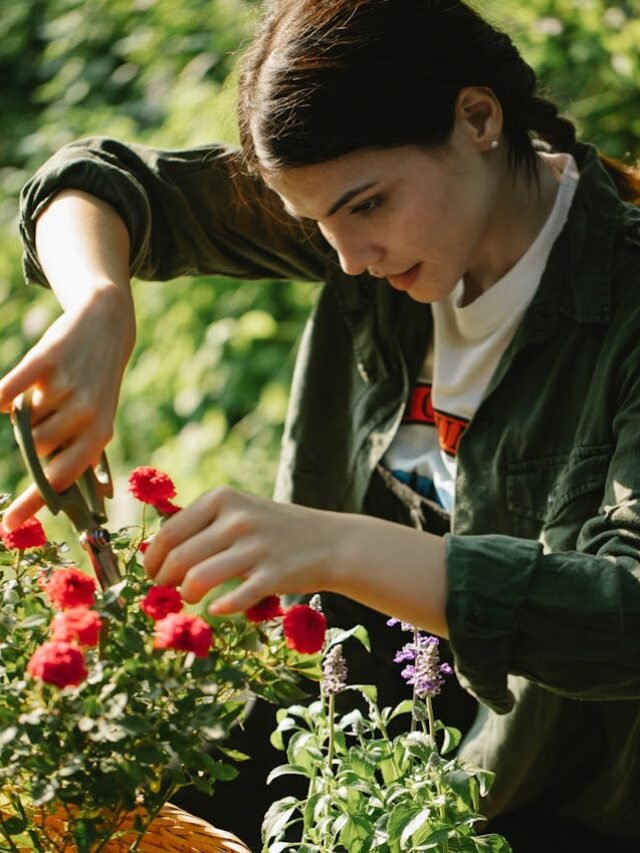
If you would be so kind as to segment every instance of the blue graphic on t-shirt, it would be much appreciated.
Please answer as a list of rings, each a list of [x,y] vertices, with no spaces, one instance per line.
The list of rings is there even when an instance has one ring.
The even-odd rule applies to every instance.
[[[444,506],[438,495],[432,478],[420,474],[416,471],[407,472],[407,471],[396,469],[391,472],[399,481],[408,486],[415,492],[423,497],[436,503],[440,506]]]

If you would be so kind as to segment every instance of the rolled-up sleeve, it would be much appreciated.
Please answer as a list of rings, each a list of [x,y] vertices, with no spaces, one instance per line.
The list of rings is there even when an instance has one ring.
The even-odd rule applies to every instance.
[[[449,598],[447,612],[451,643],[460,680],[472,693],[498,713],[507,713],[514,703],[507,686],[507,674],[521,675],[561,695],[586,700],[614,700],[640,697],[640,584],[636,555],[596,556],[578,552],[545,554],[540,543],[502,536],[448,536]]]
[[[241,278],[296,278],[306,280],[324,280],[328,265],[336,262],[316,228],[308,227],[287,215],[277,196],[258,179],[244,173],[235,149],[220,144],[182,150],[161,150],[96,136],[68,144],[47,161],[24,187],[21,196],[20,230],[24,247],[23,266],[27,282],[48,284],[35,250],[35,226],[38,216],[58,193],[66,189],[81,190],[110,204],[125,222],[131,241],[130,274],[145,279],[166,280],[180,275],[215,274]]]

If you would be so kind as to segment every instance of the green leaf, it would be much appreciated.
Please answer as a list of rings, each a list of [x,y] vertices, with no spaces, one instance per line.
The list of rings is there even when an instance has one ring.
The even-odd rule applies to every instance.
[[[349,853],[359,853],[363,846],[363,844],[372,833],[372,827],[370,822],[364,815],[348,815],[343,827],[339,833],[339,839],[341,843]]]
[[[335,645],[342,644],[348,639],[353,638],[357,640],[370,652],[371,648],[370,642],[367,630],[361,625],[357,625],[349,629],[329,629],[327,632],[327,638],[325,642],[325,653]]]
[[[414,704],[413,699],[405,699],[398,704],[389,714],[387,718],[388,722],[392,720],[398,716],[404,714],[411,714],[413,710]]]
[[[474,785],[477,791],[477,784],[469,771],[461,767],[457,767],[444,773],[442,777],[443,781],[456,795],[460,803],[471,810],[475,810],[475,806],[473,794]]]
[[[462,736],[460,731],[457,728],[445,726],[441,721],[436,721],[435,727],[436,731],[443,731],[443,737],[441,749],[443,754],[446,754],[454,749],[459,745]]]
[[[311,779],[316,774],[309,773],[307,768],[299,765],[285,764],[277,767],[272,770],[267,777],[266,784],[270,784],[274,779],[287,775],[300,775]]]
[[[402,830],[400,837],[400,844],[401,848],[406,849],[410,842],[414,841],[418,844],[421,839],[419,837],[419,832],[428,822],[431,812],[430,808],[426,807],[416,812]]]
[[[391,846],[400,845],[400,840],[403,832],[420,810],[420,808],[413,803],[403,798],[394,807],[390,815],[387,827]]]
[[[27,820],[19,817],[10,817],[2,821],[2,827],[5,833],[9,835],[17,835],[24,832],[27,826]]]
[[[235,749],[227,748],[223,747],[216,743],[216,749],[229,759],[235,761],[242,762],[250,759],[250,756],[245,753]]]
[[[212,777],[219,781],[231,781],[238,777],[239,773],[238,769],[231,765],[220,762],[215,762],[215,767],[212,771]]]
[[[294,797],[286,797],[272,803],[265,815],[262,826],[262,832],[267,841],[273,838],[277,838],[289,824],[290,818],[299,807],[299,803]]]
[[[378,693],[376,685],[366,684],[359,684],[357,685],[348,685],[346,690],[353,690],[360,693],[373,703],[377,703]]]
[[[482,853],[512,853],[512,849],[507,840],[502,836],[495,834],[474,837],[473,842],[477,851],[482,851]]]

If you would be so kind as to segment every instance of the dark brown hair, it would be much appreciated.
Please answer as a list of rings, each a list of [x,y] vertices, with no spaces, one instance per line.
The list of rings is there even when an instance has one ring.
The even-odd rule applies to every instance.
[[[244,161],[250,171],[315,164],[364,147],[387,147],[411,144],[434,146],[444,144],[452,133],[456,95],[465,85],[490,87],[501,103],[504,119],[503,131],[512,168],[525,170],[533,179],[536,175],[534,141],[536,137],[558,151],[572,152],[577,142],[574,124],[560,115],[554,103],[538,94],[537,77],[506,34],[498,30],[467,5],[457,0],[265,0],[262,23],[241,64],[239,119]],[[640,201],[640,172],[603,157],[623,199]]]

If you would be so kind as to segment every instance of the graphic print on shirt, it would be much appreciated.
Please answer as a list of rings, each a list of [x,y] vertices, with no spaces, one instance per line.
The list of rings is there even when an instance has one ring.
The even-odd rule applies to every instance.
[[[419,378],[411,391],[398,432],[385,460],[394,476],[423,497],[429,499],[450,512],[453,507],[457,447],[469,419],[434,406],[431,374],[432,349],[425,361],[423,376]]]
[[[421,424],[435,429],[437,434],[439,447],[442,451],[451,456],[456,456],[460,439],[469,421],[468,419],[437,410],[433,407],[432,396],[432,383],[419,382],[412,389],[402,420],[402,425],[415,424]]]
[[[577,186],[578,174],[575,162],[570,155],[540,155],[549,165],[558,180],[558,191],[553,209],[534,241],[514,266],[489,288],[470,302],[466,302],[463,279],[448,297],[432,304],[433,336],[397,432],[383,459],[385,466],[399,480],[427,499],[433,500],[450,513],[454,510],[458,447],[466,428],[476,414],[495,371],[537,289],[551,249],[565,222]]]

